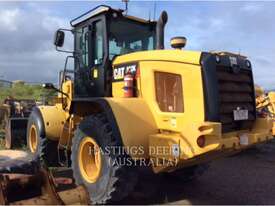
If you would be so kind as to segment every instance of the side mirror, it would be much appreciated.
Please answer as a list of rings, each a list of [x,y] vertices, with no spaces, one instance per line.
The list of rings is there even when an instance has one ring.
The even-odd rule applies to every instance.
[[[55,34],[54,43],[54,45],[58,47],[62,47],[64,45],[65,33],[63,31],[59,30],[57,30]]]
[[[45,89],[51,89],[56,90],[55,86],[51,83],[46,83],[42,84],[42,87]]]

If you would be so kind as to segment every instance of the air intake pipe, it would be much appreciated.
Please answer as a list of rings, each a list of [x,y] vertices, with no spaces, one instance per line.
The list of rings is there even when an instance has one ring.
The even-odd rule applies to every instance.
[[[162,12],[158,20],[156,28],[156,49],[164,49],[164,28],[168,20],[168,15],[166,11],[162,11]]]

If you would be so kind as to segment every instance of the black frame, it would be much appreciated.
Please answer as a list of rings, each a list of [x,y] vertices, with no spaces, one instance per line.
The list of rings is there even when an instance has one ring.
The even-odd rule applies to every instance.
[[[202,67],[202,75],[204,92],[205,114],[205,121],[220,122],[220,115],[219,98],[218,83],[216,67],[218,65],[231,68],[233,73],[235,69],[240,70],[238,69],[250,70],[253,74],[251,64],[246,58],[238,55],[233,55],[237,59],[237,63],[236,67],[232,67],[230,60],[230,55],[221,55],[213,53],[206,52],[202,52],[200,63]],[[253,100],[254,98],[253,105],[255,109],[256,107],[255,92],[253,95]],[[254,86],[254,80],[252,74],[251,76],[252,80],[251,84]],[[256,109],[254,115],[256,118]],[[217,55],[219,60],[217,63]],[[249,64],[246,63],[249,62]]]
[[[81,63],[80,66],[75,63],[75,75],[74,94],[75,98],[83,98],[92,97],[90,98],[99,97],[112,97],[112,63],[115,58],[109,61],[109,47],[108,34],[110,31],[110,23],[114,17],[112,15],[114,11],[118,16],[115,18],[122,18],[126,21],[133,22],[137,24],[143,25],[147,24],[152,26],[154,31],[157,22],[141,22],[137,20],[128,19],[127,17],[124,17],[122,13],[118,11],[110,9],[110,10],[99,14],[89,19],[77,24],[74,28],[74,36],[75,34],[74,42],[74,46],[76,49],[76,31],[81,28],[88,26],[90,34],[89,37],[89,51],[92,51],[93,47],[92,44],[93,26],[95,22],[102,21],[103,27],[103,46],[103,61],[101,65],[94,65],[92,61],[93,59],[93,52],[89,57],[89,64],[88,68],[84,68]],[[93,69],[98,69],[98,78],[92,78]],[[75,55],[78,55],[78,58],[81,62],[82,60],[77,52],[75,52]],[[154,40],[154,47],[156,46],[156,42]]]
[[[94,65],[92,62],[93,56],[93,52],[89,55],[88,60],[88,68],[84,67],[82,63],[79,65],[75,63],[75,72],[76,70],[75,82],[74,93],[76,98],[85,97],[98,97],[107,95],[105,89],[106,81],[106,72],[108,69],[108,55],[107,29],[106,20],[106,14],[101,14],[77,25],[74,29],[75,31],[81,28],[87,26],[90,34],[88,39],[89,45],[89,52],[92,51],[92,43],[93,27],[95,22],[102,21],[103,27],[103,61],[101,65]],[[92,77],[92,71],[96,66],[99,78],[96,79]],[[76,49],[76,32],[75,32],[74,46]],[[80,57],[78,59],[82,61]],[[75,54],[78,55],[80,54]]]

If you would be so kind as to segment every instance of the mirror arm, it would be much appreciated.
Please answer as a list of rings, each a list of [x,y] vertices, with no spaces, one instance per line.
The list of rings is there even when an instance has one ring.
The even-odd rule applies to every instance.
[[[65,93],[61,90],[57,88],[52,84],[50,82],[50,86],[49,87],[45,86],[42,87],[45,89],[50,89],[60,93],[64,95],[69,98],[69,95]],[[42,85],[46,85],[48,84],[44,84]]]
[[[55,88],[51,88],[54,90],[62,94],[68,98],[69,98],[69,95],[65,93],[61,90],[54,87]]]
[[[55,46],[56,51],[66,53],[74,54],[76,52],[72,51],[71,51],[59,49],[60,48],[56,46],[56,48]]]

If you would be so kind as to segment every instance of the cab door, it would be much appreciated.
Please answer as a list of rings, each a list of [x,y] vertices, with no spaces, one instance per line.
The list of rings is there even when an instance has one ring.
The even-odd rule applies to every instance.
[[[100,97],[107,96],[107,86],[108,82],[107,81],[108,59],[108,53],[107,40],[106,29],[105,16],[102,17],[95,20],[91,22],[91,42],[90,47],[91,53],[90,58],[90,83],[91,87],[89,93],[91,98],[92,97]]]
[[[106,73],[108,61],[107,41],[106,28],[106,23],[105,16],[100,16],[90,20],[87,25],[78,30],[78,35],[76,32],[76,51],[79,55],[80,61],[75,64],[77,72],[75,82],[75,98],[88,97],[101,97],[106,96]]]

